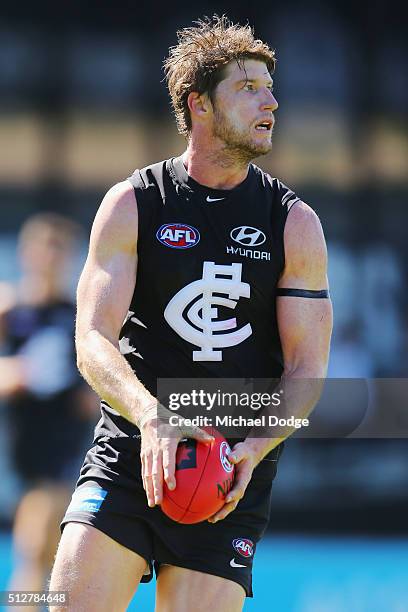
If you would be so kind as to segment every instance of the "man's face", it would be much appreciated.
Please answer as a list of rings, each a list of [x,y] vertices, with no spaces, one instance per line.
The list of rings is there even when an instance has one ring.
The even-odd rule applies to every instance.
[[[272,93],[273,80],[264,62],[256,60],[246,59],[238,65],[236,61],[232,61],[225,67],[225,78],[217,85],[213,97],[213,135],[225,143],[226,147],[242,159],[249,160],[269,152],[272,146],[271,140],[274,121],[273,112],[279,107]]]
[[[44,276],[51,277],[57,276],[61,274],[68,261],[71,256],[71,240],[63,234],[46,225],[41,225],[32,230],[30,235],[20,242],[20,251],[23,268],[27,271]]]

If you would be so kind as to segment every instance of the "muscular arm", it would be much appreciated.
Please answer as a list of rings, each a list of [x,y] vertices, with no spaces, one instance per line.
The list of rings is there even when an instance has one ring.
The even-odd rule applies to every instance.
[[[330,299],[278,296],[277,301],[277,316],[284,361],[284,377],[293,376],[299,378],[324,378],[326,374],[332,325],[332,308]],[[327,251],[324,237],[320,222],[315,212],[308,206],[301,202],[290,211],[287,221],[284,235],[285,253],[285,268],[277,288],[304,289],[314,291],[328,289],[327,268]]]
[[[77,312],[76,343],[79,369],[91,387],[121,415],[141,429],[141,456],[143,485],[145,489],[149,506],[162,503],[163,478],[171,489],[176,486],[174,475],[175,467],[175,458],[178,442],[182,437],[191,437],[208,443],[214,438],[197,427],[180,426],[178,436],[166,437],[166,417],[169,411],[161,406],[157,406],[157,401],[138,379],[119,349],[119,334],[130,304],[136,282],[138,217],[133,187],[126,181],[115,186],[106,195],[96,216],[91,234],[89,253],[79,282],[77,296],[78,308]],[[159,411],[164,420],[161,437],[157,432]]]
[[[330,298],[309,297],[277,296],[277,319],[282,348],[284,364],[281,386],[284,390],[285,406],[283,417],[295,416],[297,418],[307,416],[315,406],[320,396],[327,368],[332,327],[332,307]],[[328,290],[327,267],[327,250],[321,224],[315,212],[301,201],[289,213],[284,234],[285,258],[285,267],[278,284],[278,289],[291,289],[306,290],[310,292]],[[259,452],[259,460],[294,431],[289,430],[280,437],[252,441]]]
[[[136,425],[146,407],[155,403],[155,399],[136,377],[128,363],[119,351],[119,333],[127,312],[135,286],[137,263],[137,243],[138,223],[137,208],[133,188],[129,182],[125,181],[113,187],[106,195],[96,216],[92,229],[88,256],[78,285],[77,304],[76,343],[79,369],[92,388],[126,419]]]
[[[281,296],[277,296],[277,319],[283,354],[284,366],[281,385],[284,390],[284,417],[302,418],[309,415],[319,399],[327,369],[333,316],[330,298]],[[278,285],[278,289],[296,289],[317,292],[328,289],[327,268],[327,250],[321,224],[315,212],[301,201],[289,214],[284,234],[285,250],[285,268]],[[289,428],[280,437],[269,440],[259,441],[260,459],[295,430]]]
[[[281,386],[284,390],[285,406],[285,416],[305,417],[310,413],[319,399],[327,368],[332,327],[332,308],[330,299],[306,297],[277,296],[277,319],[283,354],[284,364]],[[316,291],[328,289],[327,268],[327,251],[323,233],[319,219],[310,207],[301,202],[290,211],[286,224],[284,235],[285,257],[285,267],[277,288]],[[245,442],[236,444],[230,457],[231,461],[236,464],[236,478],[234,486],[227,497],[225,507],[211,520],[215,521],[225,518],[235,507],[244,494],[255,466],[274,448],[291,434],[295,429],[287,429],[284,431],[280,430],[275,437],[263,438],[255,437],[258,432],[250,433]]]

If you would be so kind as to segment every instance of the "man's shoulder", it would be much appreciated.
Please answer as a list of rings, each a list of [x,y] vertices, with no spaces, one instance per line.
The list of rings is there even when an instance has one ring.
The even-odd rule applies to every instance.
[[[267,172],[263,170],[258,166],[251,163],[256,179],[262,187],[270,189],[273,193],[277,200],[285,209],[287,213],[294,204],[301,201],[297,194],[281,180],[279,178],[273,177]]]
[[[156,187],[163,182],[163,174],[171,161],[172,158],[153,163],[140,168],[136,168],[133,173],[129,176],[127,180],[130,181],[134,188],[145,189]]]

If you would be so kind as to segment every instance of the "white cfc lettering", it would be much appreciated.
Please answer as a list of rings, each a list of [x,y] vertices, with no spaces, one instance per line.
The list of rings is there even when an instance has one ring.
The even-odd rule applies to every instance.
[[[234,346],[239,344],[248,338],[252,333],[252,329],[249,323],[238,329],[236,319],[217,320],[219,315],[217,305],[234,309],[240,297],[250,298],[250,284],[241,281],[242,264],[218,265],[213,262],[203,262],[203,277],[187,285],[175,294],[168,304],[164,312],[164,318],[173,330],[189,343],[198,346],[200,350],[193,351],[193,361],[222,361],[222,351],[216,349]],[[183,313],[191,303],[186,313],[187,320],[183,317]],[[226,298],[215,294],[226,294]]]

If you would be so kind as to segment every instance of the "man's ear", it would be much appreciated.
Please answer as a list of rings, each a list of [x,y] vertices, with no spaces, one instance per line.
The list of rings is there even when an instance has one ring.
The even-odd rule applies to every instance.
[[[209,96],[206,94],[200,94],[197,92],[191,92],[188,96],[187,101],[188,105],[191,115],[197,118],[201,118],[205,119],[206,115],[208,115],[212,110],[212,105]]]

